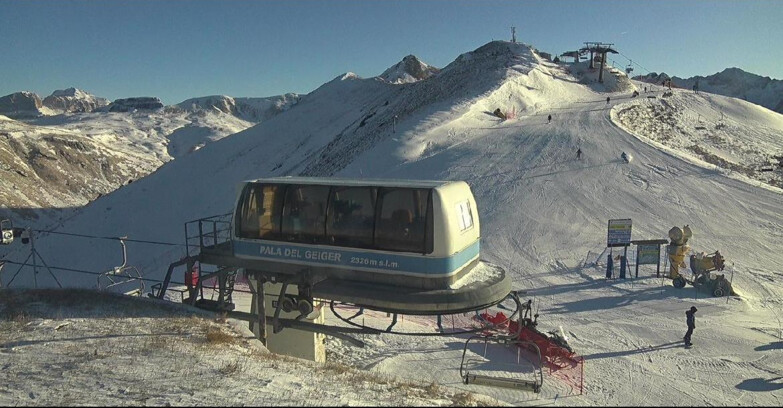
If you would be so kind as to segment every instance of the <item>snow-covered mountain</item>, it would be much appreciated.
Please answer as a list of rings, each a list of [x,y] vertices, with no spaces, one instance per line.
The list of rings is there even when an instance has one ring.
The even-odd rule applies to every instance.
[[[736,67],[732,67],[712,75],[706,76],[694,76],[689,78],[671,77],[672,85],[691,90],[697,84],[699,91],[734,97],[763,106],[779,113],[783,113],[783,80],[772,79],[744,71]],[[646,82],[661,84],[663,80],[670,79],[665,73],[658,74],[653,73],[634,78]]]
[[[724,163],[766,159],[771,151],[783,152],[783,115],[734,98],[676,89],[666,96],[660,91],[633,97],[629,91],[639,86],[608,70],[607,83],[596,83],[594,71],[569,71],[566,67],[540,59],[527,45],[495,41],[459,56],[431,78],[401,86],[374,78],[364,79],[347,72],[301,98],[296,105],[255,126],[171,161],[150,175],[94,201],[57,226],[58,232],[184,244],[183,225],[187,221],[232,211],[239,181],[268,176],[301,175],[367,178],[465,180],[475,193],[481,223],[481,257],[506,268],[515,287],[534,300],[543,327],[563,327],[572,346],[585,358],[585,395],[573,395],[572,389],[547,374],[541,394],[462,384],[458,370],[465,337],[368,336],[366,348],[357,349],[338,339],[328,338],[329,359],[383,375],[398,376],[484,394],[514,405],[715,405],[741,401],[743,405],[780,405],[780,309],[783,297],[783,195],[780,189]],[[708,298],[689,287],[678,289],[643,265],[637,279],[605,279],[607,219],[633,218],[633,239],[665,239],[671,226],[691,225],[693,252],[719,250],[727,258],[737,297]],[[63,285],[95,287],[95,276],[71,271],[105,271],[118,263],[118,242],[42,233],[36,237],[36,249],[54,269]],[[184,256],[183,246],[128,243],[128,262],[150,279],[160,279],[170,263]],[[685,330],[684,311],[697,304],[699,311],[694,350],[678,348]],[[27,246],[8,247],[7,261],[22,262],[29,253]],[[422,318],[405,318],[405,329],[435,332]],[[14,284],[32,286],[33,272],[25,271]],[[55,285],[45,274],[38,274],[37,285]],[[516,360],[515,352],[505,349],[504,364]],[[632,153],[634,161],[623,163],[620,152]],[[503,120],[493,113],[499,108],[508,119]]]
[[[189,99],[174,106],[190,112],[203,111],[216,111],[233,115],[244,120],[254,122],[260,122],[268,119],[288,109],[297,103],[301,96],[292,92],[287,94],[264,98],[235,98],[230,96],[220,95],[202,97]]]
[[[410,83],[426,79],[437,74],[440,70],[421,61],[415,55],[408,55],[401,61],[383,72],[379,77],[384,81],[395,84]]]
[[[98,197],[148,174],[164,163],[164,158],[150,154],[136,147],[134,143],[106,134],[93,136],[84,134],[77,129],[48,126],[38,126],[0,116],[0,140],[0,214],[0,218],[9,215],[28,217],[36,217],[40,215],[63,216],[62,210],[77,208]]]
[[[66,112],[89,112],[108,105],[109,101],[107,99],[95,96],[82,90],[71,87],[64,90],[57,90],[42,100],[43,105],[55,111]]]
[[[3,200],[0,216],[10,212],[29,218],[43,217],[41,222],[55,220],[97,198],[150,173],[165,163],[199,149],[207,144],[243,130],[283,112],[299,100],[299,95],[292,94],[263,98],[203,97],[166,107],[156,97],[124,98],[111,102],[75,88],[56,91],[42,102],[34,92],[19,92],[0,99],[0,107],[18,120],[5,116],[0,119],[0,154],[2,158],[0,194]]]
[[[0,209],[0,215],[6,215],[8,210],[26,217],[43,217],[42,222],[60,218],[93,200],[152,172],[165,163],[199,149],[209,143],[251,127],[255,124],[221,112],[187,112],[159,109],[155,111],[73,113],[16,120],[0,116],[0,170],[0,196],[3,204]]]

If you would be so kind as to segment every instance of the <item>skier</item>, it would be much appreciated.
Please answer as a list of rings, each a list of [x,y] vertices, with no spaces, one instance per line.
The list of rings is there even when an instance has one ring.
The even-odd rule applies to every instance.
[[[686,323],[688,328],[684,338],[685,343],[685,347],[691,347],[692,345],[691,340],[691,336],[695,327],[695,317],[694,315],[697,310],[696,306],[691,306],[690,310],[686,311]]]
[[[609,104],[610,100],[610,98],[608,95],[606,99],[606,104]]]
[[[622,151],[621,158],[625,163],[629,163],[632,159],[632,157],[628,154]]]
[[[549,116],[548,114],[548,123],[551,123],[552,117],[551,113]]]
[[[581,158],[582,152],[580,148],[577,151],[577,159],[580,160]]]

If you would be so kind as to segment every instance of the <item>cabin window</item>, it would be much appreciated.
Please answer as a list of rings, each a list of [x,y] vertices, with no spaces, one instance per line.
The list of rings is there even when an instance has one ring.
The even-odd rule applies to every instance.
[[[239,231],[238,236],[242,238],[257,239],[277,239],[280,235],[280,214],[282,207],[284,186],[270,185],[248,184],[244,191],[240,205]]]
[[[304,185],[300,186],[289,186],[286,192],[282,218],[282,234],[284,241],[315,244],[325,242],[325,226],[327,202],[329,194],[329,187],[320,185]]]
[[[249,184],[245,188],[242,194],[242,198],[239,204],[237,226],[238,236],[242,238],[258,239],[260,236],[260,226],[258,209],[261,208],[261,204],[262,194],[260,186]]]
[[[464,231],[473,227],[473,219],[471,207],[469,201],[465,201],[457,204],[456,210],[457,208],[458,223],[460,231]]]
[[[421,252],[426,253],[425,237],[430,190],[426,189],[398,188],[383,188],[380,193],[380,208],[378,222],[376,223],[375,242],[378,249],[396,251]]]
[[[368,248],[373,246],[373,236],[375,212],[375,204],[377,197],[377,187],[334,187],[330,198],[327,219],[327,235],[329,244],[336,245]]]

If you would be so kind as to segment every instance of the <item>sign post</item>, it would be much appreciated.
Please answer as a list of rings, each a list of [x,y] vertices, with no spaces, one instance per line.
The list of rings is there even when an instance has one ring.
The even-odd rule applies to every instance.
[[[668,241],[664,239],[659,240],[635,240],[631,242],[637,246],[636,268],[635,273],[637,278],[638,276],[639,265],[646,264],[656,264],[656,277],[660,277],[660,246],[667,243]]]
[[[625,250],[620,263],[620,278],[624,279],[627,265],[627,249],[631,241],[632,223],[632,219],[615,219],[608,221],[607,248],[618,247],[622,246]]]

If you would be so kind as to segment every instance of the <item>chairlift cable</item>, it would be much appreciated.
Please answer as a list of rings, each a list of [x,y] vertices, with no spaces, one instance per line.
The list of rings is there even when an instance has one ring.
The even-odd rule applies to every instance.
[[[105,272],[97,272],[79,269],[60,267],[54,266],[50,266],[49,269],[54,269],[69,272],[87,274],[96,276],[101,275]],[[143,278],[133,278],[138,280],[156,283],[161,283],[164,281],[157,279],[147,278],[141,277]],[[12,261],[5,261],[6,264],[18,265],[22,265],[31,266],[23,263]],[[253,292],[234,288],[233,291],[243,293],[251,293]],[[170,281],[170,284],[183,285],[187,284],[185,282]]]
[[[168,242],[155,241],[147,240],[141,240],[124,238],[103,236],[98,236],[85,234],[81,234],[62,232],[50,230],[31,230],[38,233],[46,233],[58,235],[74,236],[79,237],[96,239],[115,240],[122,240],[126,242],[132,242],[153,244],[158,245],[181,246],[189,246],[186,244],[180,244]]]
[[[638,63],[633,61],[632,59],[618,51],[618,55],[619,54],[628,59],[630,64],[637,65],[648,73],[649,73],[653,72],[649,70]]]

